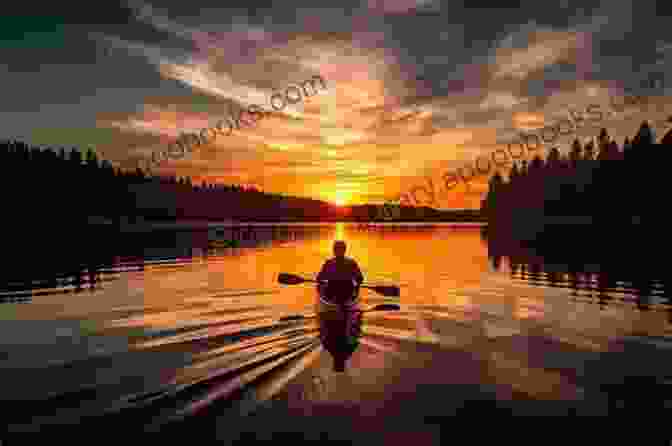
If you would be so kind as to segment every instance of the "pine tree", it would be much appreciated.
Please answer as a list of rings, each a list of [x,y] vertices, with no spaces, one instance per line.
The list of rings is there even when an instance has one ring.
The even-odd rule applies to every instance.
[[[92,149],[88,149],[86,156],[86,163],[88,167],[97,168],[98,166],[98,159],[96,154]]]
[[[554,168],[558,166],[561,157],[559,149],[556,147],[554,147],[550,149],[547,159],[546,166],[546,167],[550,168]]]
[[[672,129],[671,129],[667,131],[667,132],[663,137],[660,142],[660,144],[668,145],[672,145]],[[672,123],[672,116],[670,116],[667,120],[668,123]]]
[[[650,145],[655,143],[654,139],[654,135],[652,130],[649,126],[648,122],[644,121],[641,125],[639,130],[633,141],[633,146],[645,146]]]
[[[531,163],[530,167],[533,172],[537,172],[541,171],[544,167],[544,162],[540,156],[536,155],[533,159],[532,163]]]
[[[518,167],[517,162],[514,162],[511,168],[509,175],[509,183],[514,184],[515,180],[516,182],[520,176],[519,170]]]
[[[576,167],[577,163],[581,158],[581,157],[583,150],[581,144],[578,139],[575,139],[573,143],[572,144],[572,148],[569,155],[570,162],[572,167]]]

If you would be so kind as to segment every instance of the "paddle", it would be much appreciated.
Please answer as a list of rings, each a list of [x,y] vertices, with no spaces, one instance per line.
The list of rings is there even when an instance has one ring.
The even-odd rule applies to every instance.
[[[400,306],[397,304],[379,304],[373,308],[365,310],[363,310],[363,312],[376,311],[393,311],[400,310]]]
[[[395,311],[400,310],[400,306],[396,304],[380,304],[374,307],[364,310],[353,310],[355,311],[363,313],[374,311]],[[286,322],[302,320],[312,319],[318,316],[311,316],[307,317],[303,315],[289,315],[291,316],[286,316],[279,319],[280,322]],[[340,310],[328,310],[321,313],[327,313],[339,311]],[[351,311],[350,309],[345,311]]]
[[[302,284],[300,283],[310,282],[319,283],[319,281],[310,279],[306,279],[296,275],[287,273],[280,273],[278,276],[278,282],[282,284],[289,285]],[[377,293],[389,297],[400,297],[400,288],[397,286],[380,286],[360,285],[360,287],[365,288],[371,289]]]

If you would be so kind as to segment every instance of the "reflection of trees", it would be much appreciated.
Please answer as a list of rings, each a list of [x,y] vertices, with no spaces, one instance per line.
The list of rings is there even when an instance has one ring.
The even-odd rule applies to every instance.
[[[560,275],[563,274],[557,271],[552,271],[548,273],[549,286],[554,287],[558,287],[562,280],[563,280]]]
[[[511,256],[510,261],[510,269],[511,277],[514,278],[520,273],[521,269],[521,264],[517,262],[515,258]]]
[[[649,309],[650,299],[652,288],[652,282],[643,277],[638,277],[633,280],[633,287],[637,292],[635,295],[637,308],[642,311],[645,311]]]
[[[491,262],[492,266],[495,271],[499,271],[501,266],[501,257],[499,256],[494,256],[492,257],[491,258]]]
[[[578,272],[574,268],[570,268],[568,275],[569,279],[568,280],[568,287],[572,290],[570,294],[574,300],[578,298],[579,283]]]
[[[25,263],[11,263],[3,269],[3,279],[0,283],[0,293],[7,293],[13,299],[30,289],[59,288],[78,293],[86,289],[93,290],[116,277],[116,273],[109,270],[144,270],[146,261],[179,259],[185,261],[200,253],[207,254],[210,250],[208,230],[179,231],[163,230],[135,234],[131,233],[103,232],[97,236],[95,231],[77,227],[76,230],[61,232],[56,242],[49,243],[43,238],[43,244],[37,246],[39,255],[35,254],[31,246],[26,246],[23,252],[18,252],[18,257],[25,258]],[[293,240],[322,238],[334,228],[327,226],[275,226],[253,227],[252,226],[227,228],[228,233],[214,234],[214,238],[235,236],[244,240],[240,248],[228,248],[217,250],[216,255],[241,255],[246,248],[258,246],[263,243],[277,244]]]
[[[616,282],[613,278],[613,275],[606,272],[601,272],[597,278],[597,284],[598,298],[600,306],[603,309],[613,298],[605,292],[616,287]]]
[[[624,265],[621,258],[591,262],[590,272],[584,261],[568,260],[572,257],[564,251],[556,252],[547,252],[546,256],[541,256],[533,249],[524,247],[513,241],[504,241],[499,237],[489,239],[489,256],[491,260],[504,258],[508,258],[511,279],[523,279],[533,286],[566,288],[570,291],[569,296],[571,300],[597,303],[603,308],[612,303],[621,302],[634,302],[640,311],[650,310],[652,297],[658,293],[654,285],[657,281],[656,277],[664,276],[664,272],[647,264],[637,266],[629,263]],[[662,303],[672,312],[672,299],[667,293]],[[667,291],[668,280],[662,282],[663,291]],[[595,264],[598,268],[595,273]]]
[[[542,272],[542,267],[539,262],[535,260],[530,265],[528,276],[534,285],[540,285],[543,283]]]

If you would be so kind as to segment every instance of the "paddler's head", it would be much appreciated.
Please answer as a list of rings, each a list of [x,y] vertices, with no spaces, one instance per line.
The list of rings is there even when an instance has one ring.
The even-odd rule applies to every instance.
[[[334,255],[339,258],[345,257],[344,256],[346,249],[346,243],[342,240],[338,240],[334,242],[333,249]]]

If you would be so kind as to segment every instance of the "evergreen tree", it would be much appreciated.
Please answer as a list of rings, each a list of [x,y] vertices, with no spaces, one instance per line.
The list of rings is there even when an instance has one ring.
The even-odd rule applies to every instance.
[[[595,149],[593,141],[591,140],[585,145],[584,150],[584,154],[583,159],[586,160],[593,160],[595,156]]]
[[[659,143],[665,145],[671,145],[672,147],[672,129],[670,129],[664,136]]]
[[[492,177],[490,180],[489,185],[492,190],[497,191],[501,189],[504,182],[503,178],[499,172],[497,171]]]
[[[600,134],[598,138],[598,152],[595,158],[597,160],[606,160],[610,158],[610,153],[609,155],[610,147],[610,139],[607,133],[606,129],[602,128]]]
[[[540,156],[536,155],[533,159],[533,160],[530,166],[531,171],[536,173],[541,171],[544,167],[544,162]]]
[[[644,146],[651,145],[655,143],[655,139],[654,134],[652,130],[649,126],[648,122],[644,121],[641,125],[639,130],[633,141],[633,146]]]
[[[512,185],[516,181],[517,181],[520,176],[519,170],[518,167],[517,162],[514,162],[510,171],[509,176],[509,181]]]
[[[621,160],[622,158],[622,153],[619,149],[617,142],[613,140],[609,143],[608,148],[608,152],[607,150],[608,155],[607,159],[616,160]]]
[[[86,156],[86,162],[87,166],[94,168],[98,168],[98,159],[96,154],[93,150],[89,149],[88,150]]]
[[[602,128],[599,135],[598,140],[599,150],[601,151],[605,149],[609,143],[610,141],[606,128]]]
[[[556,147],[554,147],[550,149],[547,159],[546,167],[553,168],[558,166],[561,157],[559,149]]]
[[[75,148],[72,148],[70,152],[69,160],[73,165],[78,167],[81,166],[82,162],[82,157],[80,151]]]
[[[577,163],[581,158],[581,157],[583,150],[581,144],[578,140],[576,138],[572,144],[572,147],[569,156],[570,164],[572,167],[576,167]]]

